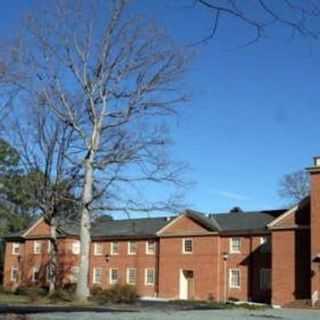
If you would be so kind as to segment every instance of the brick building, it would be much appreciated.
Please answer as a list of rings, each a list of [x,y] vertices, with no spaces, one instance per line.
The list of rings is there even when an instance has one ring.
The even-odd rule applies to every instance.
[[[284,305],[296,300],[305,299],[319,300],[320,284],[320,160],[316,157],[314,167],[309,169],[311,180],[311,195],[289,210],[275,210],[255,212],[244,212],[236,208],[228,213],[207,215],[187,209],[178,216],[167,218],[147,218],[124,220],[106,220],[92,227],[92,238],[90,260],[90,273],[88,281],[90,287],[96,285],[107,288],[117,283],[135,285],[140,296],[173,299],[212,299],[223,301],[231,298],[248,301],[267,302],[276,305]],[[44,220],[40,219],[26,231],[6,236],[6,247],[4,273],[4,287],[16,287],[20,285],[46,285],[48,257],[50,246],[50,231]],[[59,246],[60,276],[63,283],[76,282],[78,270],[80,249],[78,229],[76,225],[65,225],[59,232]]]

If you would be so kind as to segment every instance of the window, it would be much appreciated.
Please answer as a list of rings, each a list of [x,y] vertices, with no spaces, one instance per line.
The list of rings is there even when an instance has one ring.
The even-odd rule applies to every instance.
[[[72,254],[77,255],[81,254],[80,253],[80,241],[77,240],[73,242],[72,245]]]
[[[270,252],[271,247],[270,245],[270,241],[269,237],[265,236],[264,237],[260,237],[260,250],[263,254],[264,253]]]
[[[230,253],[240,253],[241,247],[241,239],[239,238],[231,238],[230,241]]]
[[[129,241],[128,244],[128,255],[136,255],[137,249],[137,242],[135,241]]]
[[[229,272],[229,287],[232,288],[240,288],[240,270],[238,269],[230,269]]]
[[[51,242],[52,241],[48,240],[48,246],[47,244],[48,248],[48,252],[50,255],[51,251],[51,246],[52,248]]]
[[[183,245],[183,253],[186,254],[191,254],[193,251],[193,244],[192,239],[183,239],[182,243]]]
[[[40,280],[40,271],[39,267],[33,267],[32,270],[32,282],[36,282]]]
[[[94,268],[93,271],[93,284],[99,284],[101,283],[102,275],[102,268]]]
[[[116,269],[110,269],[109,272],[109,283],[112,284],[116,284],[118,281],[118,270]]]
[[[20,243],[12,243],[12,255],[19,255],[20,253]]]
[[[73,283],[77,283],[79,275],[79,272],[80,270],[78,266],[73,266],[71,269],[71,273],[69,277],[70,282]]]
[[[119,253],[119,243],[117,241],[113,241],[112,243],[111,241],[111,255],[118,255]]]
[[[136,269],[134,268],[128,268],[127,271],[127,284],[131,285],[135,285],[136,283]]]
[[[148,286],[153,286],[155,282],[155,273],[154,269],[150,268],[146,269],[145,270],[145,285]]]
[[[18,282],[19,276],[19,274],[18,267],[14,266],[11,269],[11,273],[10,277],[12,282]]]
[[[97,256],[102,256],[103,254],[103,244],[101,243],[94,243],[94,255]]]
[[[42,244],[40,241],[34,241],[33,246],[33,253],[36,254],[41,254]]]
[[[148,240],[150,241],[146,241],[146,254],[149,255],[153,255],[155,254],[156,246],[156,242],[153,240]]]
[[[264,290],[272,288],[271,287],[271,270],[269,269],[261,269],[260,272],[260,289]]]

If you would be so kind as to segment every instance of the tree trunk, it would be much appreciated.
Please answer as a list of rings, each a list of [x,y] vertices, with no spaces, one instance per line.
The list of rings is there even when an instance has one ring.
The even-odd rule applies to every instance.
[[[78,281],[76,291],[76,296],[78,300],[82,302],[86,302],[89,295],[88,278],[89,278],[90,238],[90,217],[89,206],[92,200],[93,181],[94,177],[93,177],[92,154],[85,161],[85,168],[84,187],[82,197],[82,205],[80,227],[80,267]]]
[[[55,292],[56,288],[57,279],[58,261],[58,256],[57,237],[57,233],[56,222],[55,218],[51,218],[50,231],[51,237],[50,242],[49,263],[48,277],[49,287],[49,295],[51,295]]]

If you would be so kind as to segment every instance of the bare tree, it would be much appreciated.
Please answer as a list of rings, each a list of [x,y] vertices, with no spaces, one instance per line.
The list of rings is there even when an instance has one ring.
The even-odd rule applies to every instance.
[[[77,206],[76,190],[79,184],[79,166],[73,166],[68,159],[72,156],[73,129],[61,122],[51,115],[43,104],[42,100],[38,100],[39,96],[34,96],[32,100],[28,101],[29,109],[25,115],[29,120],[26,124],[25,117],[19,117],[14,119],[14,127],[10,131],[14,133],[11,137],[20,155],[23,167],[23,173],[20,178],[20,193],[29,199],[30,203],[44,219],[50,228],[50,245],[48,269],[49,290],[49,294],[53,294],[60,280],[59,273],[58,234],[58,230],[74,219],[78,215]]]
[[[291,202],[297,203],[309,195],[310,188],[309,181],[309,176],[306,171],[302,170],[288,174],[284,175],[281,179],[279,185],[279,195],[284,198],[289,200]]]
[[[186,165],[172,161],[168,153],[171,142],[169,138],[167,120],[176,114],[178,105],[183,106],[187,98],[182,92],[181,81],[189,59],[185,51],[177,47],[164,33],[141,17],[129,15],[127,0],[115,1],[84,1],[58,2],[47,11],[31,15],[28,20],[27,34],[23,36],[16,51],[20,53],[19,59],[15,59],[15,67],[25,76],[12,84],[20,88],[20,97],[33,97],[41,100],[63,127],[73,131],[76,138],[72,143],[73,156],[69,158],[74,166],[80,166],[83,179],[81,190],[81,207],[80,238],[81,244],[79,277],[76,295],[81,300],[86,300],[89,293],[88,284],[90,233],[90,221],[95,210],[103,210],[129,212],[146,212],[179,209],[181,204],[181,191],[185,185],[182,176]],[[148,199],[146,195],[153,184],[157,197]]]
[[[292,0],[269,1],[267,0],[254,0],[249,2],[245,1],[229,0],[187,0],[194,8],[207,10],[212,17],[212,24],[208,33],[200,42],[206,42],[212,39],[216,34],[223,23],[228,23],[228,18],[237,19],[252,30],[252,38],[244,45],[251,45],[267,35],[267,32],[275,26],[282,26],[286,28],[290,31],[292,37],[297,34],[314,39],[319,39],[319,31],[317,20],[320,15],[320,4],[316,1]]]

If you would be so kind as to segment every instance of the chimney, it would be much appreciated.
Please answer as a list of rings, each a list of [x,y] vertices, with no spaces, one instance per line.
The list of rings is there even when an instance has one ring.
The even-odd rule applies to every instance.
[[[310,174],[310,186],[311,208],[310,226],[311,240],[311,267],[312,271],[311,276],[311,293],[312,303],[315,304],[320,301],[320,156],[316,156],[318,157],[314,157],[314,162],[313,167],[307,169]]]

